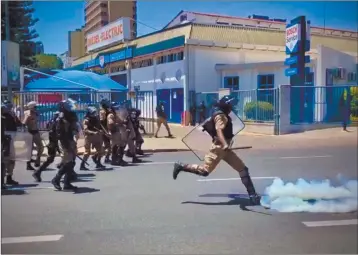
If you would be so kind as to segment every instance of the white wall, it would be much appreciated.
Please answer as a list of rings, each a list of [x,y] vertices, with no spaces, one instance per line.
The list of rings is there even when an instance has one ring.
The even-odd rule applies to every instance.
[[[348,72],[356,72],[356,68],[357,60],[355,56],[352,56],[342,52],[326,47],[322,45],[318,45],[317,50],[318,52],[317,67],[316,86],[326,86],[326,69],[342,68],[346,68],[346,75],[345,79],[334,79],[333,85],[353,85],[358,83],[356,82],[347,82],[347,76]],[[324,118],[326,111],[327,111],[325,103],[326,94],[324,89],[322,89],[316,95],[315,121],[322,121]]]
[[[265,72],[271,73],[278,70],[267,69],[255,70],[245,70],[237,71],[233,70],[221,73],[215,71],[215,64],[233,64],[252,63],[265,62],[284,61],[285,57],[285,53],[283,52],[261,51],[253,50],[227,49],[217,48],[218,47],[189,46],[194,49],[190,51],[189,68],[189,85],[191,89],[195,88],[196,92],[204,92],[217,91],[223,84],[223,75],[235,75],[239,73],[240,79],[240,89],[255,89],[257,86],[257,82],[252,83],[253,79],[256,79],[258,74],[265,74]],[[282,83],[287,81],[283,78],[284,74],[278,74],[279,79],[275,80],[279,84],[283,79]]]
[[[318,67],[317,72],[318,70],[317,77],[317,86],[326,86],[326,69],[332,69],[340,67],[345,68],[347,73],[350,72],[356,72],[356,68],[357,58],[353,56],[344,53],[324,46],[320,44],[317,48],[318,52],[318,61],[317,65]],[[348,82],[347,77],[343,80],[334,80],[334,85],[352,85],[357,83],[355,82]]]
[[[131,70],[132,88],[135,86],[140,86],[140,91],[153,91],[153,95],[148,93],[146,98],[140,100],[138,108],[142,111],[142,116],[146,118],[151,118],[156,117],[155,113],[153,114],[157,105],[156,89],[161,89],[184,88],[185,78],[184,61],[178,61],[174,62],[157,65],[156,63],[152,66],[134,69]],[[165,75],[165,79],[162,83],[162,77],[163,73]],[[178,75],[179,81],[177,79],[177,75],[181,73],[180,78]],[[153,97],[153,105],[152,102],[152,95]]]

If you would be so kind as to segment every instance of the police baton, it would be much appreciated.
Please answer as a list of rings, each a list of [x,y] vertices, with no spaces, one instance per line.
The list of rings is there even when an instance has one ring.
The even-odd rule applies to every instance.
[[[76,157],[82,161],[82,162],[88,166],[90,165],[85,161],[78,155],[76,153]]]

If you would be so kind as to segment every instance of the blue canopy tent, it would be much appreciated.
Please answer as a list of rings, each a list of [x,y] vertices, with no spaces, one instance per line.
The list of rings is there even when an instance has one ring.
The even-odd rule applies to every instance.
[[[69,70],[67,71],[59,71],[52,76],[50,74],[48,78],[43,78],[31,81],[24,87],[24,91],[35,92],[47,92],[70,91],[81,91],[85,92],[94,91],[103,91],[110,92],[108,91],[126,92],[128,88],[114,81],[107,76],[97,74],[92,72],[73,70]]]
[[[52,70],[56,74],[50,75],[43,73],[47,78],[32,79],[23,87],[23,92],[35,93],[36,97],[32,97],[40,104],[39,110],[47,121],[52,113],[56,108],[57,102],[66,98],[71,98],[77,101],[78,107],[77,111],[79,115],[83,115],[88,105],[94,105],[98,106],[99,101],[103,98],[108,98],[109,100],[118,102],[126,99],[128,89],[124,86],[113,80],[107,76],[97,74],[92,72],[73,70],[64,71],[62,70]]]

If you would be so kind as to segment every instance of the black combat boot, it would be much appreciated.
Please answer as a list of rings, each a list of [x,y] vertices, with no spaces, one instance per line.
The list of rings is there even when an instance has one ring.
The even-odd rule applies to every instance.
[[[119,150],[118,146],[113,146],[112,149],[112,154],[111,165],[116,166],[120,166],[120,164],[118,156],[118,150]]]
[[[132,158],[132,163],[142,163],[143,161],[137,157],[135,156],[133,157]]]
[[[105,166],[101,164],[101,157],[98,157],[97,160],[96,164],[96,168],[101,168],[101,169],[105,168]]]
[[[107,154],[105,157],[104,163],[108,164],[111,163],[110,154]]]
[[[39,158],[35,160],[34,165],[35,167],[39,167],[41,164],[40,158]]]
[[[55,188],[56,189],[60,191],[61,189],[62,191],[62,188],[60,184],[61,179],[64,174],[68,171],[69,164],[68,163],[66,164],[62,164],[56,175],[51,181],[51,182]]]
[[[254,185],[250,176],[249,171],[247,167],[245,167],[244,170],[243,170],[239,172],[241,180],[247,191],[252,205],[260,205],[260,197],[256,192]]]
[[[9,185],[18,185],[19,183],[11,178],[13,177],[9,175],[7,176],[6,177],[6,184]]]
[[[72,185],[71,182],[72,180],[73,182],[73,173],[76,172],[72,169],[69,169],[65,175],[65,177],[63,179],[63,190],[73,190],[77,189],[77,187]]]
[[[97,164],[99,159],[98,154],[94,154],[96,155],[92,155],[91,157],[94,163]]]
[[[125,154],[127,157],[133,158],[134,156],[128,149]]]
[[[27,164],[27,170],[32,171],[36,170],[35,169],[31,164],[31,161],[28,161]]]
[[[35,181],[40,182],[42,181],[41,176],[42,171],[45,171],[48,166],[54,161],[54,157],[50,157],[52,156],[48,157],[46,161],[36,170],[35,171],[32,175],[35,180]]]
[[[206,177],[209,175],[209,172],[208,172],[200,167],[200,166],[184,164],[180,163],[176,163],[174,164],[173,175],[173,179],[176,180],[180,172],[186,172],[194,174],[201,176]]]
[[[136,152],[138,155],[144,155],[144,153],[142,149],[141,150],[142,144],[143,143],[141,143],[137,145]]]
[[[127,166],[128,164],[127,162],[123,160],[123,159],[125,152],[125,147],[120,147],[119,150],[118,157],[118,161],[121,166]]]
[[[86,161],[83,160],[80,165],[80,170],[86,171],[90,171],[89,170],[85,165]]]

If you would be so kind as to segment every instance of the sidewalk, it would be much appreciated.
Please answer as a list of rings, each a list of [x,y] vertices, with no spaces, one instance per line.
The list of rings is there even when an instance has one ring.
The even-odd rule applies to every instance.
[[[333,128],[320,130],[308,131],[301,133],[291,134],[278,136],[249,133],[244,130],[238,135],[236,137],[233,144],[233,149],[247,149],[251,148],[258,149],[289,148],[296,148],[298,147],[305,148],[321,146],[357,145],[357,127],[351,127],[349,132],[342,131],[342,128]],[[166,138],[167,134],[164,127],[159,131],[158,138],[144,136],[144,143],[142,149],[147,153],[174,152],[185,151],[189,151],[186,145],[182,142],[182,138],[194,128],[192,127],[183,127],[180,125],[171,124],[170,127],[171,131],[174,136],[173,138]],[[78,139],[78,154],[83,156],[84,150],[84,139]],[[202,136],[198,138],[197,144],[204,143],[199,140],[204,138]],[[192,144],[197,142],[192,140]]]

